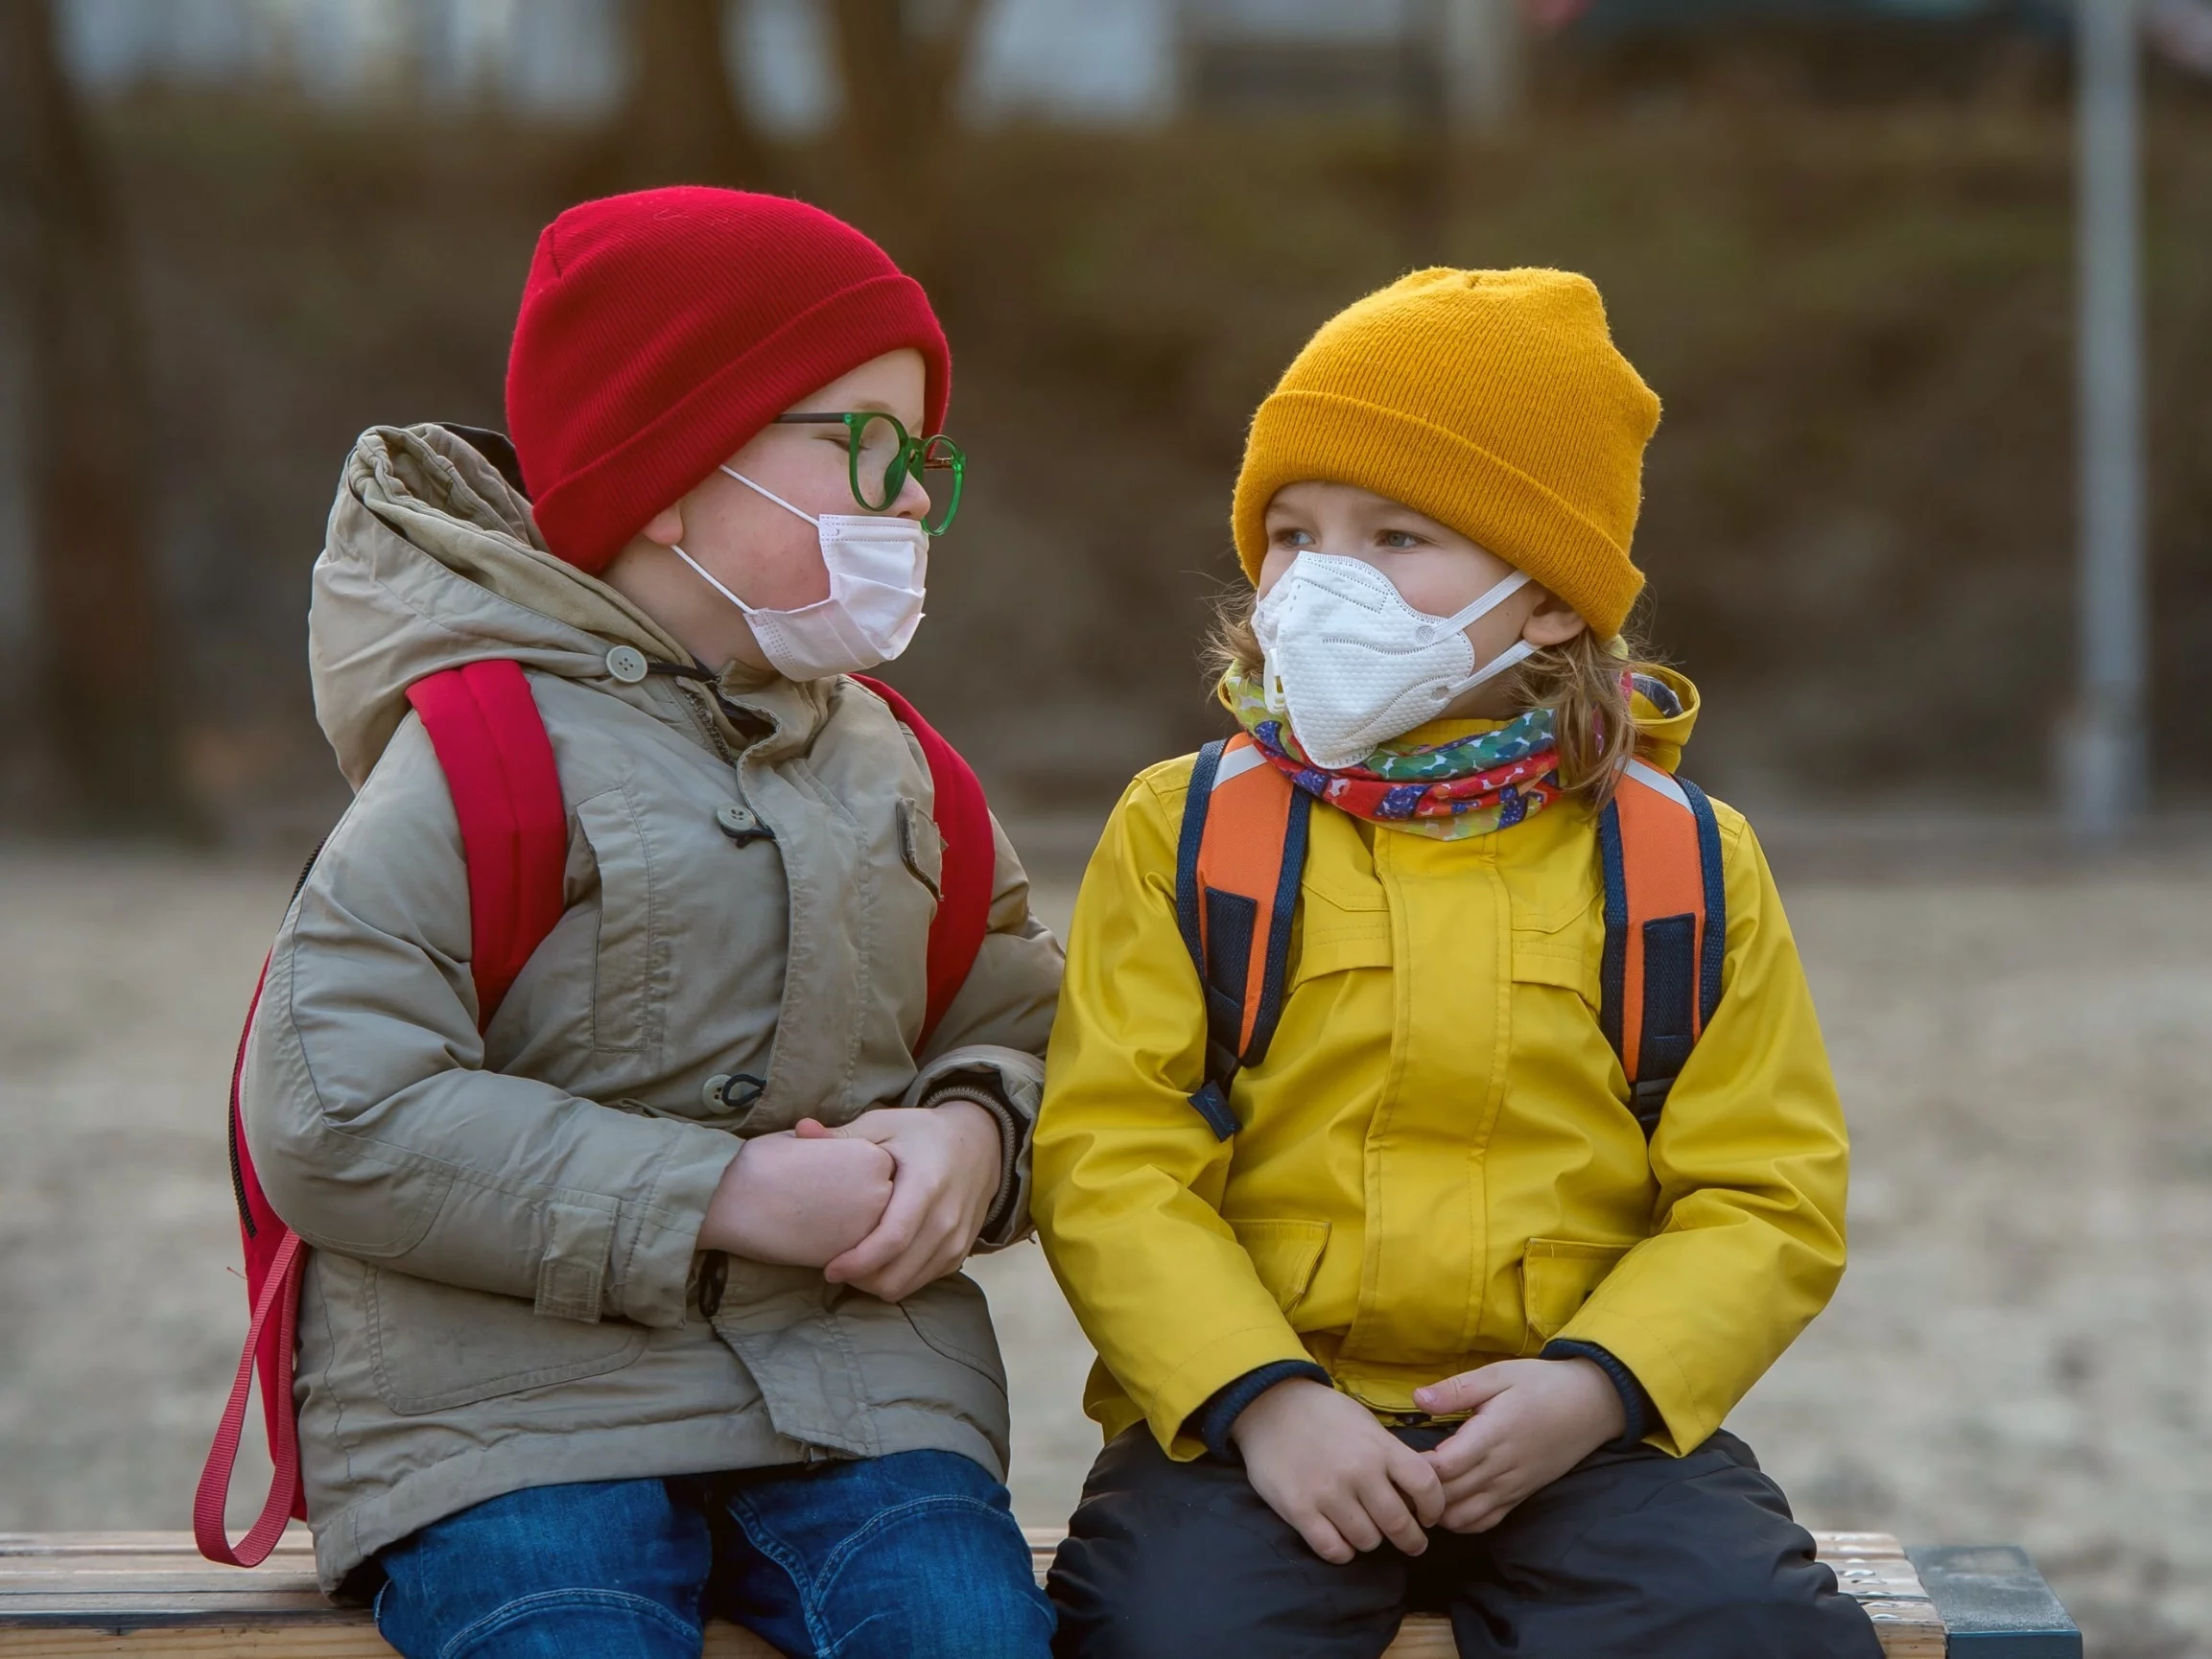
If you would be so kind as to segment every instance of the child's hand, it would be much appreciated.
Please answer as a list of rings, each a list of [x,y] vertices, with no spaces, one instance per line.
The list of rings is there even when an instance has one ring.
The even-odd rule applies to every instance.
[[[889,1202],[872,1229],[826,1264],[825,1275],[832,1283],[846,1283],[894,1303],[958,1268],[973,1248],[1000,1187],[1004,1154],[998,1121],[988,1110],[967,1100],[951,1099],[927,1109],[879,1109],[833,1131],[810,1119],[797,1126],[801,1138],[826,1142],[836,1137],[872,1145],[891,1157],[897,1169]]]
[[[1471,1410],[1476,1414],[1447,1440],[1423,1455],[1441,1483],[1445,1499],[1442,1525],[1455,1532],[1480,1532],[1494,1527],[1514,1507],[1625,1431],[1625,1415],[1618,1392],[1603,1370],[1588,1359],[1501,1361],[1416,1390],[1415,1401],[1424,1411],[1440,1414]]]
[[[1440,1479],[1424,1459],[1382,1428],[1366,1409],[1348,1396],[1310,1379],[1293,1379],[1275,1385],[1238,1414],[1230,1433],[1242,1454],[1253,1489],[1326,1560],[1341,1565],[1388,1539],[1408,1555],[1420,1555],[1428,1545],[1424,1528],[1435,1524],[1445,1506]]]
[[[821,1268],[871,1235],[893,1198],[894,1160],[883,1148],[860,1138],[808,1138],[784,1132],[748,1140],[727,1167],[710,1203],[698,1238],[698,1249],[723,1251],[763,1262]]]

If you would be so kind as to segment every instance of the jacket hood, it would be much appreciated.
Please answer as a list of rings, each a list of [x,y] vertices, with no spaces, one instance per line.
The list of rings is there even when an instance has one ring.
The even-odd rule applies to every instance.
[[[1671,668],[1648,665],[1636,674],[1632,701],[1632,714],[1637,731],[1637,753],[1670,774],[1679,768],[1683,750],[1689,740],[1702,706],[1698,689],[1688,677]]]
[[[433,673],[482,660],[511,658],[530,669],[575,679],[607,679],[606,656],[612,645],[632,644],[651,659],[688,664],[690,653],[613,588],[549,554],[527,502],[475,448],[443,426],[374,427],[359,438],[344,467],[321,553],[314,566],[309,621],[310,668],[317,716],[351,786],[360,788],[408,711],[407,687]]]

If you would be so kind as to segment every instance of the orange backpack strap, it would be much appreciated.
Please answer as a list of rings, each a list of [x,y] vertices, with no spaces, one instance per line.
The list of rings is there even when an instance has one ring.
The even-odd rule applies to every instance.
[[[1599,817],[1598,837],[1605,893],[1605,938],[1602,970],[1601,1023],[1631,1087],[1631,1108],[1648,1138],[1655,1133],[1672,1085],[1720,1003],[1727,923],[1719,832],[1710,803],[1697,785],[1633,759],[1619,788]]]
[[[1266,759],[1248,736],[1241,735],[1206,745],[1192,769],[1181,828],[1177,875],[1177,920],[1203,991],[1208,1031],[1203,1079],[1190,1103],[1222,1141],[1231,1138],[1237,1127],[1227,1094],[1236,1071],[1264,1058],[1282,1008],[1292,923],[1305,861],[1311,799]]]

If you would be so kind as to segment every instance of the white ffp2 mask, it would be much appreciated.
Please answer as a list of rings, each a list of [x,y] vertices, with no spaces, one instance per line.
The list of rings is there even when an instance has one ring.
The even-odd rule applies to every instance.
[[[775,670],[794,682],[862,671],[897,658],[910,643],[923,616],[930,535],[915,520],[882,515],[812,515],[725,465],[720,471],[814,526],[831,588],[827,598],[792,610],[778,610],[747,604],[677,545],[671,549],[747,617],[758,644]]]
[[[1437,617],[1414,609],[1378,569],[1363,560],[1305,550],[1255,609],[1252,622],[1264,654],[1264,693],[1270,710],[1287,714],[1298,743],[1314,765],[1332,770],[1357,764],[1381,744],[1435,717],[1457,697],[1522,662],[1539,648],[1522,640],[1478,668],[1466,629],[1531,579],[1517,571],[1451,617]]]

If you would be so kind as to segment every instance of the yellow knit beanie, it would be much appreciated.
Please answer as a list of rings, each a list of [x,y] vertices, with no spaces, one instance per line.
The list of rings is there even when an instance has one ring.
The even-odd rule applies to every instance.
[[[1574,607],[1601,639],[1617,635],[1644,581],[1629,556],[1639,507],[1642,453],[1659,419],[1659,401],[1612,342],[1598,290],[1584,276],[1549,269],[1469,270],[1434,269],[1416,272],[1356,302],[1325,324],[1303,349],[1254,418],[1233,502],[1234,536],[1246,573],[1256,580],[1266,547],[1264,510],[1280,488],[1305,479],[1349,483],[1399,502],[1455,529],[1529,575]]]

